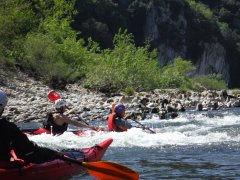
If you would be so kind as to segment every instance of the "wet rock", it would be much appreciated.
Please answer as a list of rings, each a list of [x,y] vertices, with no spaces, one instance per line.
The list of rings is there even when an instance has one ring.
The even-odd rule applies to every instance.
[[[202,111],[203,110],[203,106],[202,103],[198,103],[196,107],[197,112],[198,111]]]
[[[114,103],[118,103],[121,101],[125,104],[128,111],[139,111],[142,120],[150,114],[154,114],[158,115],[160,119],[171,118],[176,118],[178,114],[189,109],[195,109],[199,111],[207,110],[212,111],[227,108],[236,107],[240,107],[240,101],[237,96],[234,96],[226,90],[214,91],[205,90],[201,92],[190,92],[184,93],[169,89],[165,90],[158,89],[148,92],[137,92],[132,96],[127,96],[122,93],[112,94],[109,98],[109,95],[83,88],[78,84],[66,85],[66,90],[59,90],[57,91],[62,97],[66,99],[70,108],[74,108],[78,113],[87,112],[89,113],[89,118],[96,119],[96,120],[103,119],[111,112],[113,102]],[[7,94],[9,99],[8,104],[4,112],[4,116],[9,116],[14,121],[38,121],[41,119],[45,118],[47,112],[54,110],[54,104],[49,101],[47,97],[48,92],[52,89],[45,85],[26,76],[21,74],[16,78],[10,80],[6,79],[2,83],[1,90],[4,90]]]

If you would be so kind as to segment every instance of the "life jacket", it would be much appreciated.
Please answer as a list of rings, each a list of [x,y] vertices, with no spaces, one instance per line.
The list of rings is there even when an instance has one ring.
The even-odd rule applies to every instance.
[[[21,158],[22,159],[24,159],[26,155],[34,150],[34,143],[30,141],[29,140],[26,135],[22,133],[18,127],[13,123],[9,122],[4,118],[0,118],[0,160],[5,161],[9,161],[10,157],[11,157],[10,152],[13,148],[15,151],[17,156]]]
[[[116,118],[116,113],[113,113],[109,115],[108,120],[108,127],[109,131],[116,131],[117,127],[114,122],[115,116]]]
[[[60,126],[60,125],[55,124],[53,116],[53,113],[49,112],[48,114],[47,112],[47,120],[43,123],[43,127],[49,131],[52,131],[54,133],[64,133],[67,129],[68,128],[68,124],[66,123],[64,123],[64,124]]]
[[[117,117],[116,113],[113,113],[109,115],[108,118],[108,127],[109,131],[115,131],[120,132],[127,131],[127,128],[122,126],[116,126],[115,122],[115,118],[117,118]]]
[[[5,161],[9,161],[10,157],[11,143],[12,145],[11,138],[11,136],[10,138],[7,132],[8,130],[8,126],[6,122],[6,119],[1,119],[0,117],[0,160]]]
[[[17,164],[18,166],[21,161],[21,165],[31,163],[29,162],[38,163],[42,163],[47,161],[51,161],[56,158],[55,152],[50,149],[42,147],[37,146],[34,142],[29,140],[26,134],[25,134],[13,123],[8,121],[4,118],[0,118],[0,161],[0,166],[4,165],[6,163],[1,163],[2,162],[9,162],[10,158],[14,156],[15,154],[15,163],[17,160]]]

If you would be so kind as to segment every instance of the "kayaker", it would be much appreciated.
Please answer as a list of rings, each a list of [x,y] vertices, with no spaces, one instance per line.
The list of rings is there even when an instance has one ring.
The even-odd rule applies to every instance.
[[[8,121],[6,117],[2,117],[2,115],[7,104],[8,100],[8,99],[5,92],[0,90],[0,161],[7,161],[5,162],[14,161],[20,163],[28,164],[29,163],[41,163],[54,160],[55,159],[57,159],[56,153],[55,151],[48,148],[40,147],[32,141],[30,141],[26,135],[22,133],[20,129],[13,123]],[[14,158],[14,152],[16,156]]]
[[[132,128],[132,126],[127,120],[130,116],[125,114],[125,107],[122,103],[115,105],[113,113],[109,115],[108,120],[108,127],[109,131],[114,131],[119,132],[128,131],[126,130]]]
[[[99,129],[86,124],[83,124],[77,121],[73,120],[69,117],[69,115],[74,113],[75,112],[71,110],[67,110],[66,102],[65,100],[60,98],[61,99],[56,100],[55,103],[55,107],[56,111],[47,113],[47,119],[43,124],[44,128],[52,132],[61,134],[65,132],[67,130],[68,126],[68,124],[71,124],[78,127],[83,128],[89,128],[95,130]]]

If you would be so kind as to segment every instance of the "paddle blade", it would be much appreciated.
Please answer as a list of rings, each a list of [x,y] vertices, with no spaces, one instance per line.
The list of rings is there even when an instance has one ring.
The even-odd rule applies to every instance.
[[[62,97],[53,90],[48,93],[48,98],[50,101],[54,103],[55,101],[61,98]]]
[[[114,109],[116,104],[114,103],[113,102],[111,109],[112,113],[114,113]]]
[[[127,167],[120,164],[114,162],[104,161],[100,161],[96,162],[83,162],[82,165],[86,168],[90,175],[94,176],[99,179],[106,180],[106,179],[111,180],[109,179],[120,180],[138,180],[139,178],[139,174],[131,169]]]

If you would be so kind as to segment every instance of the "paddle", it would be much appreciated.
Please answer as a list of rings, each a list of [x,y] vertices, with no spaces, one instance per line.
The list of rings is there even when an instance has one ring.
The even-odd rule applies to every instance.
[[[58,154],[59,159],[73,163],[78,164],[82,166],[87,170],[89,174],[99,179],[111,179],[118,180],[122,179],[137,180],[139,179],[139,174],[131,169],[127,167],[117,163],[113,162],[106,161],[88,162],[82,162],[63,155],[62,154]]]
[[[114,109],[116,104],[114,103],[112,103],[111,110],[112,113],[114,113]]]
[[[90,126],[90,124],[88,123],[81,117],[75,113],[74,113],[77,117],[77,118],[83,122],[87,125]],[[99,131],[98,128],[94,127],[93,131],[94,130],[95,131]]]
[[[62,97],[58,94],[53,90],[49,92],[48,95],[48,99],[53,103],[57,100],[61,98]]]
[[[74,113],[77,117],[78,119],[82,121],[87,125],[89,126],[89,123],[87,122],[81,117],[76,113],[74,111]]]
[[[143,128],[148,130],[153,133],[157,133],[156,132],[152,130],[148,127],[147,128],[142,124],[136,120],[134,119],[130,119],[132,120],[143,127]]]

